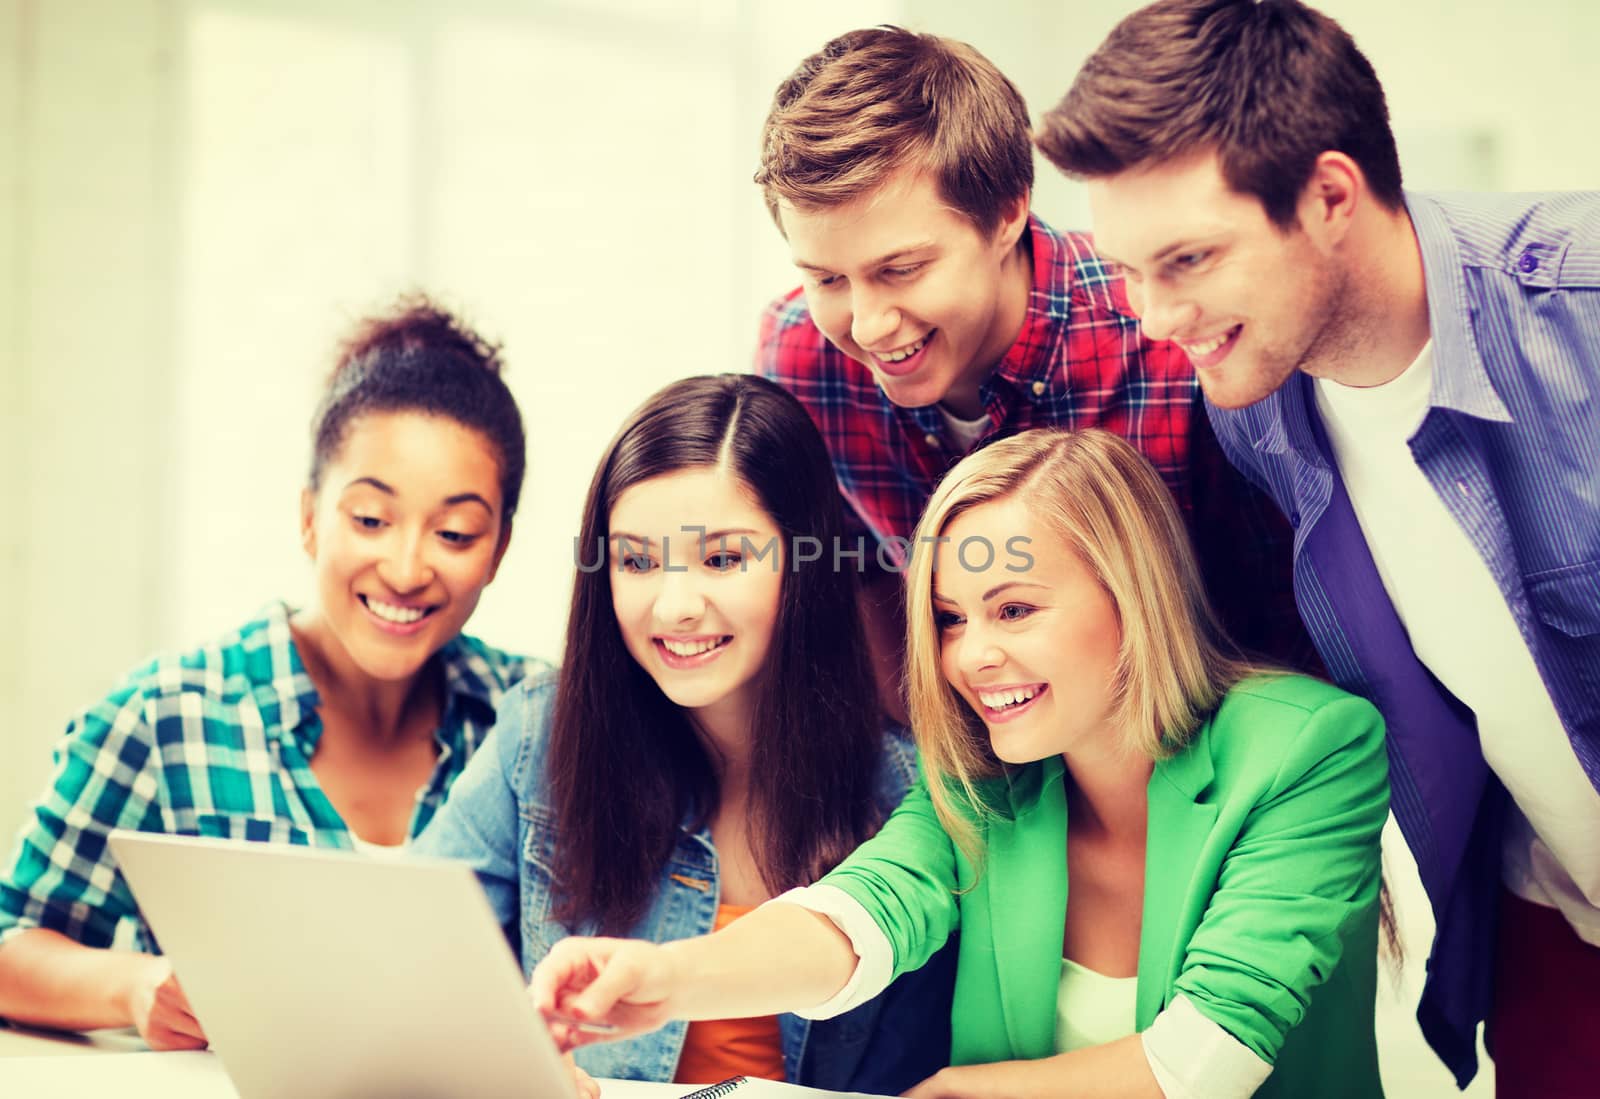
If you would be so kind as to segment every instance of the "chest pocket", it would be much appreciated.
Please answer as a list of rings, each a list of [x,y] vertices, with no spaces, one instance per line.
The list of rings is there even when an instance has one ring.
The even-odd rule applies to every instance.
[[[236,813],[199,813],[193,817],[194,834],[204,837],[307,846],[313,845],[313,838],[310,833],[284,819]]]
[[[1542,622],[1568,636],[1575,638],[1591,638],[1600,633],[1600,560],[1529,575],[1524,579],[1529,599]]]

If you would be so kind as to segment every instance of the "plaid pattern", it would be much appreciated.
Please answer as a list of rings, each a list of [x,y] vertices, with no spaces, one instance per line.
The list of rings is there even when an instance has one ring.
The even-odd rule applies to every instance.
[[[105,836],[114,828],[351,849],[351,835],[309,767],[322,731],[317,693],[291,640],[287,608],[275,603],[236,632],[192,653],[157,658],[133,672],[110,696],[73,720],[57,750],[54,778],[23,829],[0,887],[0,942],[23,929],[44,926],[91,946],[110,946],[122,921],[133,921],[136,946],[152,951],[155,942],[109,852]],[[454,780],[491,727],[499,698],[534,664],[462,635],[440,650],[448,692],[443,717],[435,736],[440,751],[434,772],[418,798],[409,832],[414,837],[428,823]]]
[[[1189,360],[1176,344],[1146,340],[1127,303],[1122,281],[1110,273],[1082,233],[1057,233],[1036,216],[1029,220],[1034,284],[1019,337],[979,389],[991,425],[973,447],[1035,427],[1104,428],[1129,440],[1156,468],[1177,500],[1194,536],[1210,594],[1233,636],[1247,647],[1301,668],[1320,668],[1295,610],[1288,565],[1292,533],[1269,501],[1231,467],[1212,434]],[[869,534],[897,566],[905,564],[902,548],[939,480],[965,453],[949,434],[939,407],[901,408],[886,400],[868,368],[835,348],[813,323],[801,289],[771,305],[763,315],[755,370],[787,388],[808,409],[828,444],[840,488],[858,534]]]

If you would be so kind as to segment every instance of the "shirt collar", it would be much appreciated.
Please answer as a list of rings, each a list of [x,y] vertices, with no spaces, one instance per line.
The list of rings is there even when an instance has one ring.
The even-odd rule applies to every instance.
[[[1471,323],[1471,301],[1464,273],[1465,265],[1458,239],[1438,202],[1428,196],[1406,191],[1406,206],[1421,251],[1430,324],[1434,345],[1434,367],[1429,406],[1450,409],[1488,421],[1511,422],[1512,417],[1492,384]]]
[[[1028,300],[1021,329],[992,374],[1028,391],[1038,381],[1048,385],[1055,367],[1055,326],[1071,292],[1069,266],[1063,262],[1064,241],[1036,215],[1029,215],[1028,243],[1032,277]]]
[[[290,735],[301,738],[313,728],[320,733],[320,725],[314,722],[321,700],[295,645],[289,624],[290,608],[279,600],[269,604],[260,611],[254,620],[241,630],[241,640],[246,651],[246,673],[263,720],[265,737],[270,740]],[[316,736],[310,735],[310,744],[314,745]],[[265,654],[252,653],[262,648]]]
[[[497,707],[498,679],[495,668],[480,650],[481,644],[458,634],[435,654],[444,671],[447,700],[444,720],[441,724],[441,737],[446,727],[459,727],[463,722],[449,720],[452,711],[459,707],[475,708],[488,724],[492,724]]]
[[[240,633],[246,650],[266,646],[266,660],[246,659],[247,675],[262,711],[267,739],[293,736],[310,756],[323,730],[317,718],[321,699],[296,647],[289,624],[290,608],[282,601],[267,605]],[[454,750],[466,727],[462,709],[474,710],[486,729],[492,722],[496,707],[496,676],[489,661],[460,635],[441,648],[435,656],[443,670],[446,696],[435,738],[443,750]]]

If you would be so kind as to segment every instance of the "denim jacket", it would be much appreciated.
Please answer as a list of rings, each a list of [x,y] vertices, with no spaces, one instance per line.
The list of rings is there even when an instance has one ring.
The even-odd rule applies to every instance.
[[[553,917],[552,865],[558,840],[543,774],[558,672],[532,676],[502,699],[494,729],[454,786],[448,798],[412,849],[417,853],[463,860],[473,866],[496,914],[520,955],[525,975],[569,930]],[[787,1080],[825,1089],[897,1094],[947,1065],[954,964],[954,947],[948,947],[920,970],[904,976],[876,999],[832,1020],[810,1021],[788,1014],[778,1016]],[[661,942],[711,933],[719,901],[718,858],[707,827],[692,831],[685,826],[669,861],[662,867],[656,894],[643,918],[629,930],[628,937]],[[580,1065],[597,1077],[654,1081],[672,1081],[688,1025],[676,1020],[656,1032],[626,1040],[584,1047],[575,1054]],[[917,776],[914,748],[902,734],[886,734],[875,796],[885,818]]]

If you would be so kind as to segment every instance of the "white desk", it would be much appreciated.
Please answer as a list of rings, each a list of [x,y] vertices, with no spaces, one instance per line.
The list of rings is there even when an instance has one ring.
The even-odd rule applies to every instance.
[[[84,1099],[87,1095],[112,1099],[240,1099],[216,1055],[208,1052],[151,1052],[133,1031],[101,1031],[78,1035],[12,1027],[0,1021],[0,1095],[10,1099]],[[600,1080],[602,1099],[677,1099],[693,1089],[684,1085]],[[776,1086],[800,1099],[827,1094],[800,1088]]]

